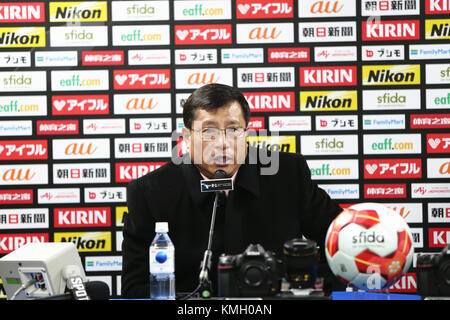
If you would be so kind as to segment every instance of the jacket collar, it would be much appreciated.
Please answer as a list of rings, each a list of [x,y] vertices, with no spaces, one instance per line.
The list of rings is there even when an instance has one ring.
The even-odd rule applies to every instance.
[[[198,205],[209,199],[211,193],[207,192],[200,192],[200,180],[203,179],[199,171],[195,165],[190,163],[188,154],[183,156],[185,161],[181,165],[181,169],[189,192],[194,202]],[[234,190],[243,189],[257,197],[260,195],[259,174],[259,166],[256,164],[248,164],[248,154],[245,163],[240,166],[237,173],[234,185]]]

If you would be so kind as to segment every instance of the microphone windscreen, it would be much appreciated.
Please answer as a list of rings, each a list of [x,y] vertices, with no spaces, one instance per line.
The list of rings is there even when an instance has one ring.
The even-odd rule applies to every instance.
[[[220,169],[216,171],[214,175],[214,179],[222,179],[227,178],[227,175],[225,171]]]
[[[106,300],[110,298],[110,293],[108,285],[104,282],[100,281],[89,281],[84,284],[86,289],[87,293],[91,300]]]

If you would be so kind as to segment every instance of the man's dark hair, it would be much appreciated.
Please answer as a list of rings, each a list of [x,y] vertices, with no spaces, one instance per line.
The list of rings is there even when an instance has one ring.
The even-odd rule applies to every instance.
[[[209,112],[214,112],[220,108],[228,105],[235,101],[237,101],[240,105],[247,126],[250,118],[250,109],[247,101],[241,92],[235,88],[226,85],[214,83],[203,86],[195,90],[185,102],[183,108],[183,118],[185,127],[192,130],[192,122],[195,118],[197,109],[203,109]]]

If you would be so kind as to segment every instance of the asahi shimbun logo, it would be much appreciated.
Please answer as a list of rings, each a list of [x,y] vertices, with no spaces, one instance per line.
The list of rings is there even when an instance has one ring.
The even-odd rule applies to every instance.
[[[397,0],[385,0],[381,1],[361,0],[361,15],[374,17],[375,16],[395,16],[402,15],[400,16],[411,15],[420,15],[420,0],[411,0],[398,2]]]
[[[294,67],[268,67],[266,68],[238,68],[237,72],[238,84],[238,88],[251,88],[274,87],[295,87],[295,72]]]
[[[356,41],[356,34],[357,34],[355,21],[338,21],[334,22],[299,22],[299,43],[314,42],[351,42]]]

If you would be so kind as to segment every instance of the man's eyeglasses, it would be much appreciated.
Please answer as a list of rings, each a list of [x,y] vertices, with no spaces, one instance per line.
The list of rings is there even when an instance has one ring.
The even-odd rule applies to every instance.
[[[228,139],[233,139],[238,138],[244,135],[244,134],[248,129],[240,127],[230,127],[228,128],[223,129],[215,128],[204,128],[195,130],[191,130],[198,133],[200,133],[203,141],[213,141],[219,138],[223,131],[225,134],[225,138]]]

